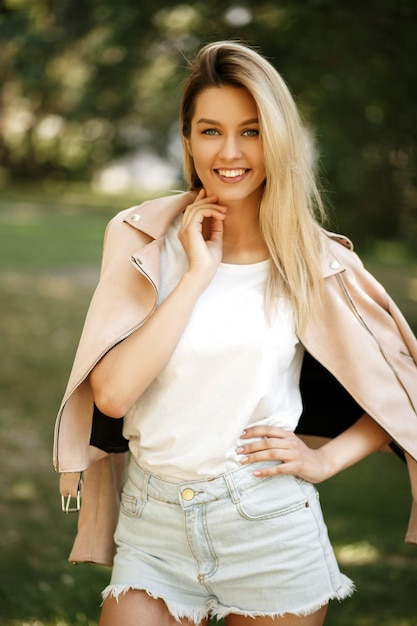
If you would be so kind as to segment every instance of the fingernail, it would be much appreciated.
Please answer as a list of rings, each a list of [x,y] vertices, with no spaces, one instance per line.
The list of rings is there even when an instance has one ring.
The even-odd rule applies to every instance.
[[[245,456],[241,458],[240,461],[243,465],[243,463],[247,463],[249,460],[247,456]]]
[[[246,435],[246,430],[245,430],[241,433],[241,437]]]
[[[244,448],[242,447],[238,447],[237,449],[236,447],[236,452],[237,454],[241,454],[244,450]]]

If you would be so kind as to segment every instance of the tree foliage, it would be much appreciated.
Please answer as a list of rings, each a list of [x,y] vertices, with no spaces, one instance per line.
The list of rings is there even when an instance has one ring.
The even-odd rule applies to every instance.
[[[153,0],[3,0],[0,8],[0,161],[4,179],[90,179],[95,171],[115,157],[137,148],[151,145],[163,153],[176,130],[177,109],[187,57],[199,44],[214,40],[236,38],[254,45],[270,59],[287,81],[315,137],[328,198],[335,207],[336,225],[361,240],[401,238],[417,249],[417,185],[416,180],[417,84],[414,60],[417,56],[417,7],[414,0],[341,0],[219,1],[188,3]]]

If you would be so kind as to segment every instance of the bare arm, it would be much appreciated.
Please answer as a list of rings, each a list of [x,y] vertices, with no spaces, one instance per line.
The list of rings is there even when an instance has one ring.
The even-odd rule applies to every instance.
[[[179,238],[187,255],[189,267],[176,287],[142,328],[124,340],[107,353],[89,375],[95,403],[104,414],[117,418],[122,417],[133,403],[151,383],[169,359],[182,333],[196,302],[211,281],[221,260],[222,250],[223,221],[225,214],[225,209],[217,204],[217,197],[206,198],[205,192],[201,191],[194,202],[186,209],[179,234]],[[211,237],[205,242],[202,233],[202,226],[204,218],[211,218]],[[145,363],[146,367],[141,367],[140,363]]]
[[[370,454],[382,448],[390,439],[386,432],[368,415],[364,414],[358,421],[341,434],[318,449],[311,449],[294,433],[270,426],[248,428],[241,437],[242,439],[259,437],[263,439],[243,445],[238,449],[238,453],[244,455],[241,463],[249,463],[274,460],[283,462],[254,474],[262,476],[285,474],[293,474],[313,483],[321,482],[356,463]]]

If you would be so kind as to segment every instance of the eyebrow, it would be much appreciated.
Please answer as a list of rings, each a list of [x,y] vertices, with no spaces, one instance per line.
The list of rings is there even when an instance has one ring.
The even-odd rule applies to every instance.
[[[195,123],[199,124],[203,124],[201,123],[217,126],[222,124],[218,121],[206,118],[201,118]],[[258,118],[251,118],[249,119],[244,121],[238,126],[242,126],[259,123],[259,122]]]

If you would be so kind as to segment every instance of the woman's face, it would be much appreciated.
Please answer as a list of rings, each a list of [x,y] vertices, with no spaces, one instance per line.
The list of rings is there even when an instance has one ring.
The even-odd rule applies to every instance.
[[[258,206],[262,195],[265,172],[262,141],[260,135],[257,107],[253,98],[246,89],[229,86],[205,88],[196,98],[194,115],[192,119],[190,136],[187,140],[188,149],[193,159],[196,171],[208,195],[215,194],[221,204],[229,205],[246,201],[253,202]]]

